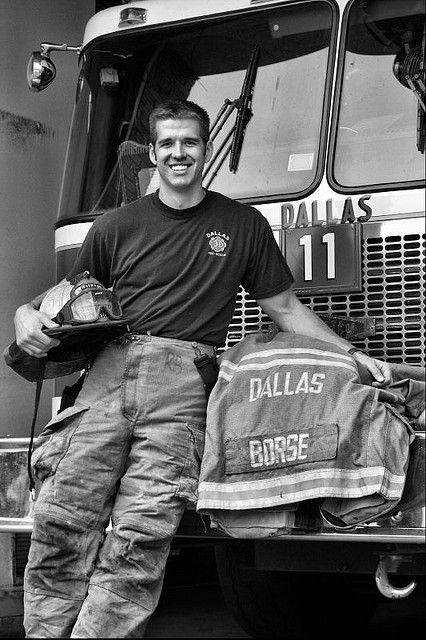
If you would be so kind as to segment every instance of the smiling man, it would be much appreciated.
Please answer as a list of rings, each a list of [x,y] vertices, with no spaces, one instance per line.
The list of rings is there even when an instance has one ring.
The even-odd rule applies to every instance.
[[[160,177],[159,197],[165,204],[178,209],[182,209],[194,206],[204,197],[204,191],[201,186],[202,176],[204,166],[210,159],[212,155],[212,144],[209,140],[209,132],[204,120],[191,118],[184,118],[179,120],[167,118],[168,112],[163,110],[163,116],[168,119],[161,120],[162,111],[160,107],[151,114],[150,123],[150,160],[157,166]]]
[[[52,420],[41,435],[33,455],[34,469],[43,484],[35,506],[31,547],[25,574],[25,629],[28,637],[84,638],[141,637],[159,599],[168,552],[187,503],[196,504],[200,461],[204,446],[207,393],[197,365],[203,357],[213,370],[217,346],[223,346],[240,284],[251,294],[281,329],[333,341],[349,351],[351,345],[337,336],[294,296],[291,290],[292,277],[266,219],[256,209],[202,188],[203,167],[212,155],[208,114],[195,103],[178,100],[159,105],[150,116],[150,159],[158,167],[160,190],[95,219],[67,279],[86,270],[106,287],[115,287],[131,332],[104,347],[97,355],[73,407]],[[42,358],[56,343],[40,330],[55,323],[38,310],[44,293],[17,310],[15,318],[17,344],[31,355]],[[390,377],[386,365],[359,353],[356,359],[381,384]]]

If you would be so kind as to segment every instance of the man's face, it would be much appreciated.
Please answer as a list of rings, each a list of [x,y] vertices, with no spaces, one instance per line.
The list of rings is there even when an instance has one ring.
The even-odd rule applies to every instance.
[[[151,144],[149,152],[151,161],[157,165],[160,177],[167,187],[180,191],[190,189],[201,185],[203,169],[206,162],[211,158],[212,149],[210,141],[206,146],[200,136],[200,123],[194,119],[169,119],[167,120],[160,120],[156,122],[157,137],[155,145]]]

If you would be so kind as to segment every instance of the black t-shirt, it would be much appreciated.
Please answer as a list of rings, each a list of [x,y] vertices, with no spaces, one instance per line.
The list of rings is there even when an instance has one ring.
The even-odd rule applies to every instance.
[[[106,287],[113,287],[118,296],[126,319],[133,332],[151,331],[152,335],[206,343],[220,346],[224,344],[228,325],[233,315],[239,284],[255,299],[270,297],[287,289],[294,280],[276,242],[269,224],[258,210],[230,199],[216,192],[207,191],[203,200],[195,206],[184,210],[177,210],[167,206],[159,199],[158,191],[122,207],[105,213],[95,220],[80,249],[75,263],[67,278],[86,270]]]

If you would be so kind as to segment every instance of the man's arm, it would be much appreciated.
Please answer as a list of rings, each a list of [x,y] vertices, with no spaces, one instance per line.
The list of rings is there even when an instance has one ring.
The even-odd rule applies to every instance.
[[[28,354],[38,358],[45,357],[48,350],[59,345],[59,340],[49,337],[42,332],[42,327],[53,328],[58,325],[44,313],[39,311],[39,308],[43,299],[50,289],[49,289],[28,303],[21,306],[16,310],[14,319],[16,342],[18,346]]]
[[[353,345],[339,336],[331,329],[314,313],[305,305],[301,303],[294,293],[291,288],[275,296],[256,300],[263,310],[279,327],[283,331],[309,336],[333,343],[348,351]],[[372,385],[383,386],[391,383],[391,370],[389,365],[385,362],[374,359],[363,353],[357,351],[353,355],[357,362],[362,379],[367,379],[369,374],[375,380]]]
[[[30,355],[37,357],[44,357],[49,349],[59,345],[60,341],[47,336],[42,332],[42,328],[54,328],[58,326],[46,314],[39,311],[42,300],[53,287],[51,287],[28,303],[23,305],[17,309],[14,320],[15,324],[16,341],[19,347]],[[110,259],[109,246],[102,220],[103,216],[99,216],[91,226],[80,248],[73,266],[67,277],[68,279],[86,270],[101,282],[107,281],[110,267]],[[67,280],[63,279],[58,285]]]

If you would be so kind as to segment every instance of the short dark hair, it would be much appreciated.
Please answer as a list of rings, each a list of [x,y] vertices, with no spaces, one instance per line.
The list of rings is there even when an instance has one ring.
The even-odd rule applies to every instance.
[[[206,146],[209,139],[210,121],[207,111],[195,103],[187,100],[179,99],[165,101],[157,105],[152,111],[149,117],[149,124],[150,142],[154,145],[157,137],[156,123],[160,120],[175,119],[194,119],[198,121],[200,126],[200,136]]]

